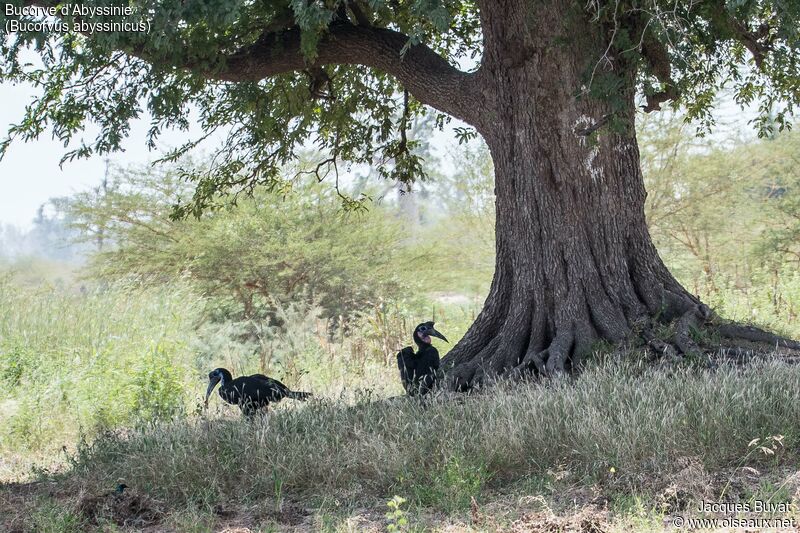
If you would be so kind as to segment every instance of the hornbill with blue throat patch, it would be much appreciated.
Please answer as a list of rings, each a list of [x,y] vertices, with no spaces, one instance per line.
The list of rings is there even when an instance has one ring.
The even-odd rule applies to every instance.
[[[248,376],[243,376],[233,379],[232,375],[227,369],[218,368],[209,373],[209,383],[205,398],[205,406],[208,407],[208,399],[216,385],[220,383],[219,395],[226,402],[233,405],[238,405],[245,416],[251,417],[261,408],[280,401],[284,398],[289,398],[304,401],[313,395],[309,393],[292,391],[281,382],[261,374],[256,374]]]
[[[397,359],[400,376],[406,391],[410,396],[426,394],[432,390],[437,378],[436,374],[440,365],[440,359],[437,349],[431,344],[431,337],[436,337],[448,342],[444,335],[436,330],[432,320],[418,325],[413,332],[413,339],[418,348],[415,354],[413,347],[405,347],[397,355]]]

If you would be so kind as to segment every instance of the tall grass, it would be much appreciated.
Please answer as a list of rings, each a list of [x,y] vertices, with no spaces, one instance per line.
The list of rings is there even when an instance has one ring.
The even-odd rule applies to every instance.
[[[4,422],[0,429],[0,451],[50,452],[75,443],[82,432],[92,434],[107,428],[136,424],[141,421],[171,418],[186,412],[188,391],[197,381],[190,347],[194,327],[202,311],[202,301],[185,285],[149,289],[123,283],[89,291],[73,292],[46,287],[22,289],[7,279],[0,281],[0,411]]]
[[[775,330],[795,339],[800,338],[800,272],[795,265],[787,264],[779,268],[760,268],[752,272],[745,284],[733,276],[719,274],[714,277],[714,289],[707,288],[701,295],[703,300],[714,308],[721,316],[733,320],[755,323]]]
[[[667,475],[683,457],[697,458],[710,468],[734,464],[747,454],[750,440],[783,434],[786,452],[795,456],[800,437],[800,367],[773,361],[744,369],[723,367],[712,373],[686,369],[668,373],[620,363],[602,363],[574,379],[508,389],[501,387],[483,395],[436,399],[423,403],[412,400],[379,401],[366,397],[354,403],[324,400],[277,412],[255,422],[201,418],[157,424],[130,433],[103,436],[80,449],[75,459],[74,480],[85,487],[110,486],[120,479],[175,506],[251,501],[288,495],[321,500],[332,493],[343,501],[400,495],[422,504],[447,508],[466,505],[485,488],[530,476],[548,476],[554,471],[566,471],[576,478],[605,481],[614,470],[614,482],[631,488]]]

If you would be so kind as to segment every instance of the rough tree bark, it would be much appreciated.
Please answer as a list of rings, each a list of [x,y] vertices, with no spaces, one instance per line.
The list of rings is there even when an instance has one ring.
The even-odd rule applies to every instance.
[[[496,220],[496,271],[485,306],[472,327],[444,360],[451,386],[464,390],[492,377],[522,371],[548,375],[574,369],[601,339],[616,344],[638,336],[659,353],[701,353],[689,332],[713,319],[711,310],[681,286],[665,267],[650,238],[644,214],[645,192],[633,122],[635,112],[633,72],[627,72],[628,86],[618,95],[625,103],[624,111],[615,111],[630,123],[629,132],[603,131],[593,137],[586,134],[613,112],[609,101],[576,97],[576,91],[587,83],[586,74],[622,64],[610,55],[607,37],[580,4],[569,2],[531,2],[512,0],[495,2],[481,11],[486,47],[478,81],[485,99],[485,114],[478,127],[490,149],[495,164]],[[666,342],[653,335],[654,324],[674,322],[674,335]],[[762,342],[800,348],[799,344],[761,332],[757,336]],[[719,331],[732,337],[746,337],[744,329],[731,325]]]

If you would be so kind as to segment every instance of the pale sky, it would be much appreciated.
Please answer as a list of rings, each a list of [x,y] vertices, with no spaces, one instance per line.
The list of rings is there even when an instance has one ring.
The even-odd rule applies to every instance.
[[[36,141],[27,143],[13,142],[5,157],[0,163],[0,224],[11,224],[27,228],[40,205],[50,198],[69,194],[98,184],[105,172],[105,162],[101,156],[86,160],[74,160],[59,167],[60,158],[68,151],[59,140],[54,140],[48,132]],[[25,105],[29,103],[36,92],[30,87],[21,85],[0,84],[0,137],[4,138],[10,125],[19,122],[23,114]],[[132,127],[131,135],[124,144],[126,151],[110,155],[111,164],[125,165],[146,163],[157,158],[157,154],[147,150],[145,141],[148,125],[147,120],[138,120]],[[165,145],[176,146],[186,139],[186,133],[166,132],[163,136]],[[87,140],[92,139],[94,131],[84,133]]]

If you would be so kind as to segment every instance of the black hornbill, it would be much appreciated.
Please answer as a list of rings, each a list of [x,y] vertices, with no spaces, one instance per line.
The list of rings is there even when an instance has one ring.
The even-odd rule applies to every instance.
[[[436,337],[448,342],[446,338],[434,328],[434,322],[430,321],[419,324],[413,332],[413,338],[418,347],[416,354],[411,346],[405,347],[396,355],[401,379],[408,395],[427,394],[432,388],[437,378],[436,373],[440,365],[440,358],[437,350],[431,343],[431,337]]]
[[[257,410],[271,403],[277,402],[287,397],[293,399],[304,401],[312,395],[310,393],[292,391],[281,382],[261,374],[256,374],[248,376],[241,376],[235,379],[227,369],[218,368],[209,373],[209,383],[205,398],[205,406],[208,407],[208,399],[217,383],[221,383],[219,391],[220,397],[229,404],[238,405],[244,415],[249,417],[255,414]]]

